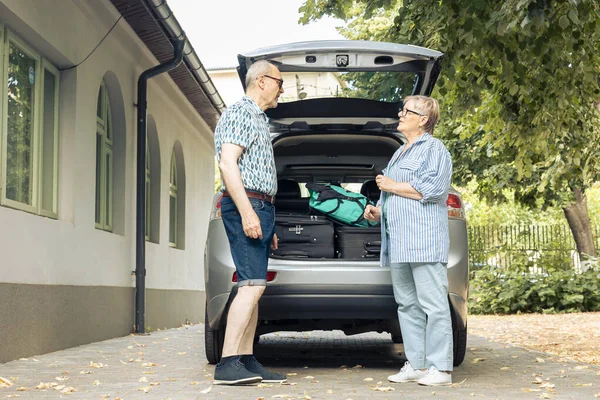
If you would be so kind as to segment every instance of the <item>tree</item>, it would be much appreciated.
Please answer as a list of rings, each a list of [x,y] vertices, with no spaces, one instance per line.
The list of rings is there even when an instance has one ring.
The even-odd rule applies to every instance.
[[[496,201],[504,199],[505,188],[514,188],[516,201],[531,206],[562,208],[581,255],[596,255],[585,193],[586,188],[600,179],[600,114],[598,104],[600,97],[600,3],[593,0],[410,0],[307,0],[300,9],[302,22],[307,23],[327,15],[338,17],[349,23],[339,30],[346,38],[414,44],[445,52],[442,71],[433,96],[441,100],[442,122],[436,134],[446,142],[453,156],[455,168],[454,182],[462,186],[476,177],[479,192]]]

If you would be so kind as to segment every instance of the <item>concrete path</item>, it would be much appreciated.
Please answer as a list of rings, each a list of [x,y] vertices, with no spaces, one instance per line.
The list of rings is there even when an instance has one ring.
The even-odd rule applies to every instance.
[[[0,381],[0,398],[37,399],[254,399],[293,399],[297,400],[320,399],[455,399],[593,399],[600,396],[600,371],[597,367],[569,362],[560,362],[548,355],[489,342],[481,337],[469,336],[469,349],[465,362],[453,373],[453,387],[420,387],[416,383],[394,384],[387,381],[387,376],[397,372],[403,364],[402,345],[393,345],[388,334],[365,334],[349,337],[340,332],[284,333],[264,335],[256,349],[257,358],[270,369],[289,375],[288,384],[262,384],[245,387],[211,386],[214,367],[205,360],[203,324],[156,332],[145,336],[129,336],[11,362],[0,365],[0,376],[11,383],[10,387]]]

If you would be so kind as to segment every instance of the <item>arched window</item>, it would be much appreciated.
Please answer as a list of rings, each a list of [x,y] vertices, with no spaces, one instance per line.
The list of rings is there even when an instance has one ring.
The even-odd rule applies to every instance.
[[[160,148],[157,127],[152,115],[148,114],[147,119],[147,133],[146,152],[145,175],[145,196],[146,201],[145,230],[146,241],[155,243],[159,243],[160,239],[160,211],[161,173]]]
[[[169,201],[169,243],[171,247],[178,247],[177,236],[177,232],[178,228],[177,224],[178,220],[178,209],[177,205],[178,201],[178,186],[176,158],[175,152],[174,150],[171,157],[170,170]]]
[[[151,215],[152,211],[151,186],[151,155],[149,149],[149,144],[147,139],[146,144],[146,151],[145,174],[145,200],[146,204],[145,213],[145,237],[147,241],[150,241],[151,229]]]
[[[108,91],[105,83],[103,80],[98,95],[96,126],[96,195],[95,218],[96,228],[112,232],[113,208],[113,135],[112,116]]]
[[[185,218],[186,180],[185,167],[183,153],[183,149],[180,142],[176,140],[171,157],[170,170],[169,199],[169,245],[178,249],[185,249]]]

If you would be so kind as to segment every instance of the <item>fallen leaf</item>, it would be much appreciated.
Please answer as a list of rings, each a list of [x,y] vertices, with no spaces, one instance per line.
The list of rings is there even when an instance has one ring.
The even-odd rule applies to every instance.
[[[274,395],[270,397],[273,398],[284,398],[286,399],[289,398],[293,397],[287,394],[280,394],[278,395]]]
[[[545,392],[541,394],[540,397],[542,399],[549,399],[551,398],[549,394]]]
[[[458,387],[463,384],[466,380],[467,379],[463,379],[461,382],[453,383],[449,386],[452,387]]]
[[[83,371],[85,370],[78,372],[81,374],[91,374],[91,371]]]
[[[314,376],[309,376],[311,375],[303,377],[303,379],[314,379]]]
[[[211,391],[212,387],[213,386],[209,386],[209,387],[201,391],[200,392],[200,393],[205,394],[209,393]]]
[[[119,360],[121,364],[125,365],[129,364],[121,360]]]
[[[373,378],[365,378],[364,381],[371,382],[369,381],[373,381]]]
[[[159,382],[152,382],[148,385],[151,386],[158,386],[162,384]]]
[[[177,355],[185,355],[188,353],[186,352],[178,352]]]
[[[385,392],[394,391],[395,389],[391,387],[387,386],[388,387],[382,387],[378,386],[374,388],[373,389],[373,390],[378,391]]]
[[[500,370],[507,371],[511,369],[510,367],[501,367]]]
[[[573,369],[576,370],[589,369],[589,366],[585,365],[580,365],[578,366],[577,366]]]
[[[287,376],[295,376],[298,374],[296,373],[288,373]]]
[[[26,387],[20,387],[15,390],[17,391],[26,391],[30,390],[30,388]]]
[[[194,381],[189,384],[191,385],[197,385],[201,382]]]
[[[537,357],[536,360],[537,363],[545,363],[545,360],[541,358]]]
[[[485,361],[485,358],[476,358],[470,363],[477,364],[482,361]]]
[[[139,379],[138,382],[148,382],[148,379],[145,377],[143,377]]]
[[[259,388],[269,388],[273,386],[272,384],[262,383],[260,383],[256,386]]]
[[[68,394],[76,391],[78,390],[72,387],[66,387],[60,391],[61,393],[66,394]]]
[[[61,381],[66,381],[70,378],[68,377],[55,377],[56,380]]]
[[[0,377],[0,388],[5,388],[10,387],[14,384],[11,381],[5,378]]]
[[[11,395],[7,395],[6,398],[10,398],[19,397],[21,396],[18,394],[13,394]]]
[[[147,393],[152,390],[151,389],[150,387],[142,387],[135,389],[138,391],[144,391],[142,392]]]
[[[328,390],[327,389],[326,394],[333,394],[333,391],[332,390]]]
[[[525,388],[521,388],[521,390],[527,393],[534,392],[540,392],[543,390],[539,389],[535,388],[536,389]]]
[[[283,382],[279,385],[286,386],[295,386],[298,384],[295,382]]]
[[[540,387],[545,388],[555,388],[555,384],[549,382],[545,382],[541,384]]]
[[[585,387],[593,386],[593,384],[591,383],[584,383],[586,384],[578,383],[580,384],[576,384],[576,386],[580,386]]]
[[[305,392],[304,393],[304,399],[307,400],[312,400],[312,397],[310,396]]]
[[[95,380],[91,383],[95,386],[98,386],[102,383],[98,380]]]
[[[103,368],[105,365],[102,363],[95,363],[91,361],[90,362],[89,366],[95,368],[100,369],[98,368]]]

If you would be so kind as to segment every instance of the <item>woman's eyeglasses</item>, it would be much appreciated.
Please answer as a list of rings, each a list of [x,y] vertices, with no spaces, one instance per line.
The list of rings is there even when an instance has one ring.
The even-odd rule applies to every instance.
[[[420,116],[427,116],[423,114],[406,108],[403,108],[399,110],[399,115],[405,117],[410,113]]]
[[[278,82],[279,89],[281,89],[283,85],[284,81],[285,80],[277,78],[267,75],[262,75],[265,77],[269,78]]]

